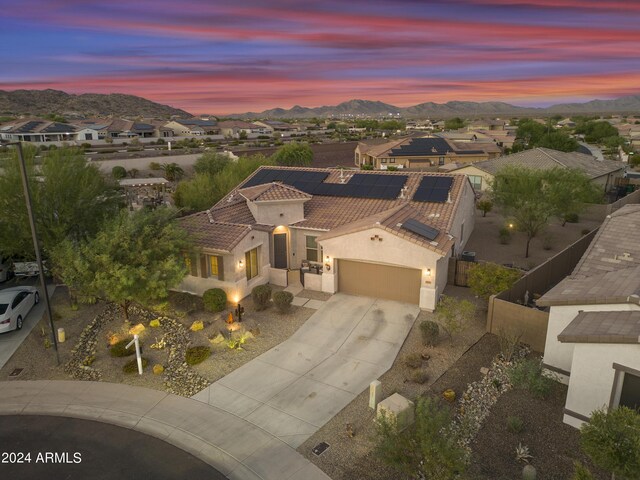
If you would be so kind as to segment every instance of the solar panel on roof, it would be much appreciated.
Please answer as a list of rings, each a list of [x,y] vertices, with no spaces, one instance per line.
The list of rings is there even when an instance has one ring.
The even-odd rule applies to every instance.
[[[439,235],[440,231],[414,219],[409,219],[402,223],[402,228],[412,232],[425,238],[432,241]]]
[[[425,176],[422,179],[413,197],[414,201],[443,203],[447,201],[449,197],[449,192],[453,182],[453,177],[445,177]]]

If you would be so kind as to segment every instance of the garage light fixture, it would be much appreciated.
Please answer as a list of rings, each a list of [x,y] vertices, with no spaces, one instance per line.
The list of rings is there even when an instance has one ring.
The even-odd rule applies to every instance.
[[[327,255],[325,258],[325,265],[324,265],[327,271],[329,271],[331,270],[330,261],[330,257]]]

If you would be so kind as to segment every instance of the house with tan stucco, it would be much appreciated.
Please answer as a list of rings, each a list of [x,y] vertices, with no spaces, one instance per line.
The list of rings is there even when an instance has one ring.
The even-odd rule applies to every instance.
[[[201,251],[187,261],[189,272],[179,289],[199,294],[215,286],[224,289],[232,300],[243,298],[257,285],[267,283],[284,286],[302,282],[305,288],[330,293],[341,292],[413,303],[427,310],[433,310],[446,284],[449,258],[461,252],[475,226],[474,191],[465,176],[410,172],[367,172],[327,169],[263,166],[208,210],[184,217],[181,222]]]
[[[564,168],[580,170],[588,176],[592,182],[600,186],[604,191],[608,191],[616,185],[616,179],[623,177],[625,169],[624,163],[607,160],[599,160],[591,155],[577,152],[563,152],[546,148],[536,148],[500,157],[459,167],[452,172],[467,174],[476,192],[483,192],[489,189],[497,173],[503,168],[509,166],[520,166],[526,168],[541,170],[546,170],[554,168]]]
[[[588,421],[593,411],[600,408],[610,409],[622,405],[640,410],[640,241],[640,205],[626,205],[607,217],[585,253],[571,275],[562,281],[538,300],[536,305],[550,308],[544,355],[544,366],[569,387],[564,412],[564,422],[577,427]]]

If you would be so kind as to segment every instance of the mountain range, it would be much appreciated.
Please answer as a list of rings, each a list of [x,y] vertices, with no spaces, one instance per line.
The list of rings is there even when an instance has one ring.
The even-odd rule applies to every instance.
[[[121,94],[69,94],[62,91],[49,89],[45,90],[22,90],[8,91],[0,90],[0,115],[20,115],[41,116],[49,114],[58,114],[66,117],[81,116],[93,116],[104,117],[108,116],[125,117],[141,117],[168,118],[175,116],[187,118],[193,116],[186,111],[161,104],[137,96]]]
[[[250,112],[226,115],[223,117],[250,119],[266,118],[279,119],[285,118],[366,117],[400,116],[407,118],[491,117],[512,115],[521,116],[527,115],[538,116],[561,114],[589,114],[640,113],[640,94],[608,100],[594,100],[584,103],[559,104],[544,108],[523,107],[501,102],[486,102],[452,101],[441,104],[428,102],[408,107],[399,107],[378,101],[353,99],[334,106],[304,107],[297,105],[289,109],[276,108],[259,112]],[[48,89],[46,90],[30,90],[0,91],[0,115],[25,115],[40,116],[48,114],[56,114],[69,117],[78,116],[100,116],[169,118],[173,116],[187,118],[194,116],[186,111],[161,104],[137,96],[121,94],[69,94],[62,91]]]
[[[595,100],[584,103],[559,104],[544,108],[523,107],[501,102],[486,102],[452,101],[442,104],[428,102],[408,107],[399,107],[378,101],[360,100],[352,100],[333,106],[326,106],[311,108],[296,105],[290,109],[275,108],[261,112],[249,112],[229,115],[225,117],[236,118],[298,118],[360,116],[392,116],[398,114],[405,118],[445,118],[457,116],[466,117],[482,117],[504,115],[536,115],[541,116],[559,114],[601,114],[624,113],[640,113],[640,95],[626,96],[611,100]]]

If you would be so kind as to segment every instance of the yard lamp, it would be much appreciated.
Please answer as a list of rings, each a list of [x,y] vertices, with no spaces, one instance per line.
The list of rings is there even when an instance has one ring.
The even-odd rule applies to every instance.
[[[48,316],[51,330],[51,334],[56,355],[57,364],[60,365],[60,360],[52,313],[50,305],[48,292],[37,234],[33,213],[32,202],[30,193],[28,180],[21,141],[15,142],[6,142],[0,143],[3,146],[8,146],[15,145],[17,148],[19,164],[25,199],[35,253],[39,272],[39,276],[45,304],[46,311]]]

